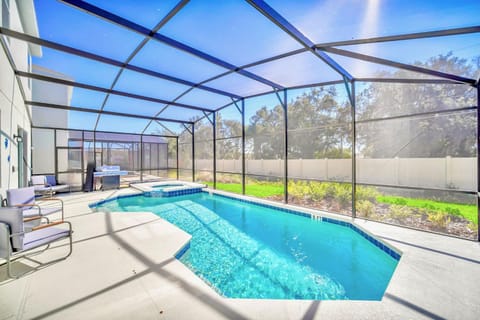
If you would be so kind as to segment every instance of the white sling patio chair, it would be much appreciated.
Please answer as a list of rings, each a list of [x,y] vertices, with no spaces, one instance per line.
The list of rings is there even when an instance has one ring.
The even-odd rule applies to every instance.
[[[31,184],[34,188],[36,194],[43,195],[47,195],[51,197],[57,192],[62,191],[70,190],[70,186],[63,184],[58,184],[54,175],[39,175],[31,177]]]
[[[67,258],[72,252],[72,226],[70,222],[66,221],[59,221],[46,224],[41,224],[32,228],[32,231],[26,232],[24,224],[25,220],[30,221],[34,219],[44,219],[40,216],[24,219],[21,208],[5,207],[0,209],[0,258],[6,260],[7,268],[7,275],[11,278],[17,278],[39,268]],[[19,258],[27,258],[32,255],[40,253],[48,249],[51,243],[69,238],[69,251],[67,255],[63,257],[43,263],[30,259],[30,261],[34,261],[40,265],[24,273],[13,275],[11,263]],[[58,227],[63,224],[67,224],[68,228]],[[41,250],[33,250],[43,247],[45,247]]]
[[[16,207],[21,208],[24,218],[27,218],[37,216],[46,216],[55,213],[60,212],[61,216],[62,222],[64,218],[64,209],[63,200],[56,198],[42,198],[41,200],[42,204],[45,203],[55,202],[59,204],[55,206],[42,206],[37,202],[35,201],[35,197],[34,186],[28,187],[15,189],[11,189],[7,190],[7,205],[10,207]]]

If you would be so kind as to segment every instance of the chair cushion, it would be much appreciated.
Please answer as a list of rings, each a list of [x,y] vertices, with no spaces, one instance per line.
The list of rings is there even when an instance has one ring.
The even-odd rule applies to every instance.
[[[0,208],[0,222],[3,222],[10,226],[10,233],[20,233],[24,232],[24,226],[23,219],[22,210],[18,208],[8,207]],[[22,234],[21,236],[13,237],[11,241],[12,247],[15,250],[22,250],[24,242],[23,241],[24,237]],[[3,241],[3,237],[1,240],[0,241]]]
[[[31,181],[33,186],[45,186],[46,181],[46,177],[43,175],[39,175],[41,176],[33,176],[31,177]]]
[[[25,234],[24,241],[24,245],[23,249],[26,250],[41,246],[49,243],[56,240],[70,236],[70,232],[68,229],[64,229],[55,227],[48,227],[42,229],[30,232]]]
[[[32,187],[28,187],[15,189],[11,189],[7,190],[7,201],[9,206],[12,206],[20,204],[25,204],[34,203],[35,201],[35,193],[33,185]],[[28,208],[23,208],[26,209]]]
[[[52,186],[56,186],[57,184],[57,183],[56,179],[54,175],[47,175],[46,178],[46,184]]]
[[[59,212],[63,209],[60,207],[41,207],[41,214],[42,216],[52,214],[58,212]],[[30,207],[32,208],[23,210],[23,216],[26,218],[39,215],[39,211],[37,207]]]
[[[34,185],[34,191],[37,192],[46,192],[51,190],[51,188],[47,186],[43,185]]]

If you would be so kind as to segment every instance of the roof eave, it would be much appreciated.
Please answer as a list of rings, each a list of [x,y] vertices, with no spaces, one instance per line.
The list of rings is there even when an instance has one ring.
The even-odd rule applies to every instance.
[[[36,15],[36,12],[34,6],[33,0],[22,0],[20,1],[16,1],[18,8],[20,19],[25,33],[29,34],[36,37],[39,37],[39,33]],[[34,44],[29,43],[29,48],[31,55],[39,57],[43,56],[42,55],[42,50],[41,46]]]

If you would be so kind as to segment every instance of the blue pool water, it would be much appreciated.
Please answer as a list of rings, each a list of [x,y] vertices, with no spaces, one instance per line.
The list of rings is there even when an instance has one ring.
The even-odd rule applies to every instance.
[[[336,299],[381,300],[398,261],[350,228],[323,221],[320,221],[265,207],[202,192],[196,194],[167,198],[155,198],[140,196],[121,198],[101,204],[98,208],[113,211],[151,211],[192,235],[189,248],[179,259],[221,294],[231,298],[305,299],[321,300]]]

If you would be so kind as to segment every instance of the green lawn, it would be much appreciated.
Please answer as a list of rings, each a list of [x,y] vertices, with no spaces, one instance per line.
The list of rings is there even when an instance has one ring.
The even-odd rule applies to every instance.
[[[407,198],[395,196],[376,196],[376,202],[383,203],[401,205],[414,208],[421,208],[433,211],[441,212],[462,217],[476,224],[478,223],[477,214],[477,209],[476,205],[459,204],[423,199]],[[252,196],[263,198],[284,194],[283,185],[274,183],[258,183],[256,184],[251,184],[246,186],[246,194]],[[240,194],[242,193],[242,187],[240,183],[217,183],[217,189]],[[214,187],[212,182],[206,182],[210,187]]]
[[[255,197],[264,198],[277,195],[282,195],[284,190],[282,185],[278,184],[251,184],[246,186],[246,195],[255,196]],[[217,182],[216,186],[218,190],[220,190],[242,194],[242,188],[241,184],[231,183],[221,183]],[[205,184],[207,184],[211,187],[213,187],[213,182],[209,182]]]
[[[450,203],[431,200],[423,199],[406,198],[395,196],[380,196],[375,199],[379,202],[384,203],[402,205],[415,208],[421,208],[450,214],[463,217],[474,223],[478,223],[477,218],[477,207],[473,205]]]

